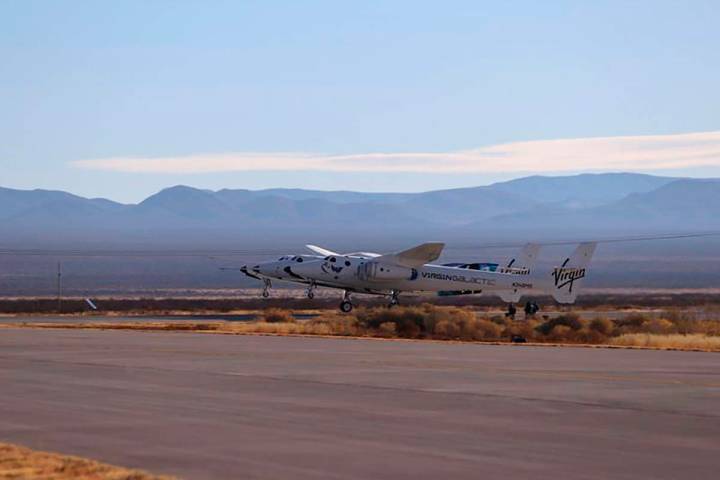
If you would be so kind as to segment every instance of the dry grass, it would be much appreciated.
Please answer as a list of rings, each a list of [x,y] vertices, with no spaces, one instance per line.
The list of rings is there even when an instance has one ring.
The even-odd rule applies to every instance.
[[[153,475],[145,472],[118,467],[83,458],[33,450],[12,444],[0,443],[0,479],[5,480],[15,479],[34,480],[168,480],[173,477]]]
[[[667,349],[693,350],[710,351],[720,351],[720,337],[709,336],[704,334],[664,334],[642,333],[635,333],[633,334],[625,334],[611,339],[610,343],[613,345],[643,347]]]
[[[269,309],[262,314],[259,321],[248,322],[208,321],[131,322],[53,323],[30,323],[19,326],[34,328],[81,328],[161,331],[191,331],[209,333],[242,334],[316,335],[497,342],[506,342],[519,337],[530,343],[563,344],[618,345],[665,348],[718,350],[714,345],[720,342],[720,321],[694,317],[686,312],[662,312],[651,315],[635,312],[615,320],[601,317],[588,320],[574,313],[567,313],[553,318],[541,320],[537,318],[515,321],[501,315],[488,316],[469,308],[425,304],[415,306],[361,308],[349,315],[326,311],[311,320],[297,321],[289,310]]]

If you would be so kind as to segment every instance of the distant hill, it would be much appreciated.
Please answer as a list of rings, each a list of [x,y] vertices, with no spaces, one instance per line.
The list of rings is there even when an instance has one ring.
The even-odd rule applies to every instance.
[[[490,188],[500,191],[511,192],[524,195],[534,199],[538,203],[556,203],[568,207],[575,208],[604,205],[623,198],[630,194],[649,192],[677,180],[676,178],[629,173],[608,173],[606,174],[583,174],[572,176],[531,176],[494,184]]]
[[[604,205],[582,208],[576,208],[554,204],[542,204],[526,211],[496,216],[492,220],[500,229],[525,231],[534,230],[553,231],[565,234],[569,231],[602,231],[626,233],[652,232],[663,231],[672,232],[720,230],[720,179],[682,179],[672,181],[650,191],[631,193],[618,200],[608,202]],[[478,229],[481,224],[470,225]]]

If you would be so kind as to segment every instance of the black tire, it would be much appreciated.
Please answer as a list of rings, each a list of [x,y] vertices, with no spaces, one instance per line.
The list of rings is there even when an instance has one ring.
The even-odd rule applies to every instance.
[[[344,313],[349,313],[352,311],[353,307],[352,303],[348,301],[342,301],[340,305],[340,310]]]
[[[314,296],[315,296],[313,292],[308,292],[307,297],[312,300],[313,298],[314,300]]]
[[[264,298],[268,298],[270,295],[268,291],[263,291],[262,296]]]

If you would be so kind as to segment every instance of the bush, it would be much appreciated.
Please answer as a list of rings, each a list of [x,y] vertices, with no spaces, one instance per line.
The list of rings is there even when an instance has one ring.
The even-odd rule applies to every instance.
[[[390,338],[395,336],[397,332],[396,324],[392,322],[385,322],[380,324],[378,328],[378,332],[380,336]]]
[[[572,330],[580,330],[584,325],[577,314],[569,313],[571,314],[562,315],[547,321],[537,327],[538,332],[544,335],[548,335],[552,332],[556,332],[556,327],[562,326]]]
[[[654,319],[644,323],[643,328],[644,332],[655,334],[662,334],[675,333],[675,325],[671,322],[667,320],[663,319]]]
[[[549,340],[559,342],[566,340],[568,340],[568,338],[573,331],[571,327],[561,324],[557,324],[553,326],[551,331],[545,334]]]
[[[618,327],[623,329],[626,331],[636,331],[641,329],[645,323],[651,320],[651,318],[645,314],[639,313],[634,313],[622,318],[615,321]]]
[[[613,332],[614,328],[614,323],[610,320],[606,318],[595,318],[590,322],[589,327],[590,330],[605,336],[609,336]]]
[[[677,334],[667,335],[645,334],[627,334],[613,339],[611,343],[615,345],[648,347],[674,349],[693,349],[713,351],[720,351],[720,337],[711,336],[700,334],[683,335]]]
[[[280,309],[276,309],[272,308],[274,309],[269,309],[263,312],[261,319],[265,322],[270,323],[295,323],[295,318],[289,311]]]

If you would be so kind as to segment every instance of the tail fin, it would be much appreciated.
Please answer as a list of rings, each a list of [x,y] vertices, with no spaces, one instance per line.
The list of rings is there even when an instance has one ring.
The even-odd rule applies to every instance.
[[[538,244],[528,243],[523,248],[518,256],[512,258],[504,269],[508,273],[529,274],[537,259],[541,246]]]
[[[551,292],[554,298],[560,303],[574,303],[578,292],[586,275],[587,268],[597,246],[597,242],[586,242],[579,245],[571,256],[565,259],[561,266],[553,268],[552,275],[553,284],[551,287]]]

